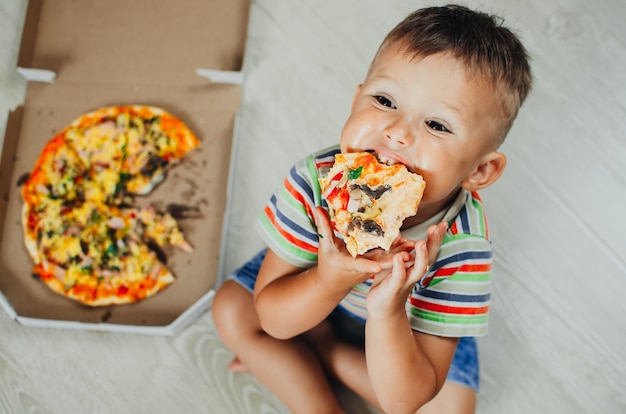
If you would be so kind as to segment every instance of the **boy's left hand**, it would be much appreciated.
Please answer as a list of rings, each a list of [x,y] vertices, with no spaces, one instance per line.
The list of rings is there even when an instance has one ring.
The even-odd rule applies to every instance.
[[[412,263],[405,261],[405,256],[396,253],[393,258],[393,267],[390,273],[384,271],[376,275],[372,286],[367,296],[366,303],[369,315],[375,314],[379,315],[396,313],[400,311],[404,313],[406,300],[413,287],[426,273],[429,267],[435,260],[447,229],[447,222],[442,222],[437,225],[430,226],[427,232],[427,240],[420,240],[415,243],[415,257]]]

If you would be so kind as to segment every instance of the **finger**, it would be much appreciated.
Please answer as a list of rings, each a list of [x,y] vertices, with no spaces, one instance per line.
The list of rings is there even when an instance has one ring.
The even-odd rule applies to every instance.
[[[390,247],[390,250],[401,250],[410,251],[413,249],[415,242],[412,240],[402,237],[402,234],[399,234],[397,238],[393,241]]]
[[[343,253],[349,258],[349,254],[346,249],[343,240],[335,236],[332,226],[330,218],[327,211],[323,208],[318,206],[315,209],[316,224],[319,238],[319,247],[320,251],[325,250],[328,252],[332,250]],[[348,265],[345,261],[343,267],[352,269],[356,273],[374,274],[380,272],[382,269],[381,265],[375,261],[360,257],[351,260]]]
[[[360,257],[357,257],[354,261],[354,271],[361,273],[373,274],[377,274],[383,270],[381,264],[375,261]]]
[[[410,283],[413,284],[417,283],[425,274],[428,270],[429,263],[429,253],[427,249],[427,243],[423,240],[421,240],[416,243],[415,252],[414,266],[410,270],[408,278]]]
[[[410,240],[403,237],[402,236],[400,233],[393,242],[392,241],[391,248],[404,244],[405,244],[408,242],[410,242]]]
[[[413,250],[415,246],[415,241],[407,239],[404,239],[399,243],[391,247],[396,251],[402,251],[409,252]]]
[[[395,254],[400,254],[405,262],[410,262],[412,259],[410,252],[414,248],[412,243],[410,249],[408,246],[401,249],[390,249],[395,251],[390,252],[379,248],[377,249],[371,250],[363,254],[361,257],[378,262],[383,269],[391,269],[393,266],[393,258]]]
[[[330,244],[334,245],[334,234],[331,223],[330,218],[327,211],[323,208],[319,206],[315,208],[315,213],[317,229],[319,238],[320,246],[324,244],[326,245]]]
[[[401,254],[395,254],[392,259],[393,265],[391,272],[391,274],[387,277],[388,281],[386,282],[392,290],[401,290],[404,286],[407,277],[405,265],[405,262]]]
[[[429,227],[427,233],[427,243],[426,247],[428,251],[428,265],[434,262],[438,254],[441,245],[445,236],[448,226],[446,221],[437,224]]]
[[[375,287],[388,277],[389,277],[392,271],[391,269],[384,269],[372,276],[372,284],[371,288]]]

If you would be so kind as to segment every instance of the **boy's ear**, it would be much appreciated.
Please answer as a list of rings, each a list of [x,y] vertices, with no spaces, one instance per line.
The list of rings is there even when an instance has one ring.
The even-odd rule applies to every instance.
[[[500,177],[506,166],[507,160],[505,155],[497,151],[493,151],[483,156],[480,163],[470,175],[462,182],[462,186],[465,190],[472,191],[476,191],[487,187],[495,182]]]

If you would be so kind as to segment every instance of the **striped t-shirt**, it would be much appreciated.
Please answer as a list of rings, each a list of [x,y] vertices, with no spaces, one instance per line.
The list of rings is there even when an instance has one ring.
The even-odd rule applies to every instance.
[[[402,232],[403,237],[416,240],[425,238],[427,227],[443,220],[448,221],[449,227],[435,262],[431,266],[429,271],[416,285],[407,301],[407,314],[413,329],[425,333],[448,337],[479,336],[486,334],[490,299],[492,255],[491,244],[481,199],[477,193],[461,191],[449,208],[427,221]],[[258,230],[271,249],[284,260],[298,267],[307,268],[316,265],[319,240],[313,212],[315,206],[327,206],[321,195],[318,178],[326,174],[334,162],[334,157],[339,151],[339,147],[332,147],[311,155],[293,166],[279,191],[273,195],[261,214],[257,223]],[[354,286],[350,293],[339,303],[339,309],[358,320],[365,321],[367,314],[365,299],[371,285],[371,279]]]

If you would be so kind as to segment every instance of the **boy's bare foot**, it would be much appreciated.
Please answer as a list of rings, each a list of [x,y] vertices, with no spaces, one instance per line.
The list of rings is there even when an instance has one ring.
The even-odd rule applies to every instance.
[[[244,364],[236,357],[230,362],[229,367],[229,371],[234,372],[248,372],[248,371]]]

